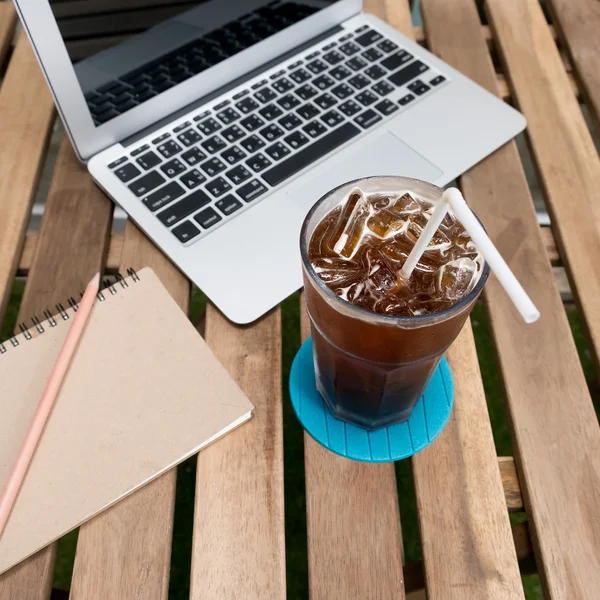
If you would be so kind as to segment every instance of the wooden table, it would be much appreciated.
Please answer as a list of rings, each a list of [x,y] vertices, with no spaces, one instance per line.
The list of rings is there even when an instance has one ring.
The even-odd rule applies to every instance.
[[[547,598],[575,600],[600,597],[600,430],[553,273],[553,264],[565,267],[596,363],[600,348],[600,161],[578,102],[581,96],[600,134],[600,6],[596,0],[548,0],[554,26],[548,26],[537,0],[486,0],[487,25],[483,26],[473,0],[422,0],[425,29],[412,29],[406,0],[370,0],[367,7],[491,91],[517,106],[528,118],[527,140],[552,221],[552,229],[539,227],[516,143],[509,143],[460,178],[464,194],[541,311],[542,320],[526,328],[493,277],[485,293],[514,442],[515,458],[496,456],[471,326],[467,325],[448,354],[456,385],[456,404],[448,426],[433,445],[412,459],[424,560],[420,564],[404,565],[394,465],[366,465],[341,459],[304,437],[310,598],[314,600],[397,599],[422,586],[430,599],[524,598],[518,562],[533,553]],[[81,288],[98,268],[113,274],[118,268],[152,266],[185,311],[191,285],[133,224],[127,223],[125,235],[111,238],[112,205],[76,160],[67,139],[63,139],[54,166],[45,161],[56,112],[26,37],[19,33],[11,53],[16,14],[9,2],[0,5],[0,183],[0,320],[17,275],[27,277],[18,320],[38,313]],[[281,313],[277,308],[250,327],[235,327],[209,304],[206,314],[205,339],[257,406],[254,420],[198,455],[190,592],[193,599],[283,599],[286,591],[283,468]],[[158,599],[167,597],[176,479],[174,470],[90,522],[80,529],[71,592],[71,599]],[[55,544],[0,577],[0,599],[45,599],[50,596],[56,549]],[[39,235],[25,235],[41,171],[53,173]],[[509,512],[525,510],[529,522],[511,527]],[[308,322],[302,315],[302,335],[308,335]]]

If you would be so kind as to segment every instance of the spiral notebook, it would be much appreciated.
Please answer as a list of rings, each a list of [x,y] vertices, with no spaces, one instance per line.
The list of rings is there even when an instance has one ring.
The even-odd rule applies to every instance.
[[[250,418],[253,406],[214,355],[150,268],[122,279],[100,292],[0,542],[0,574],[166,471]],[[46,314],[46,319],[0,346],[0,489],[4,486],[77,307],[73,299],[69,308],[59,305],[57,315]]]

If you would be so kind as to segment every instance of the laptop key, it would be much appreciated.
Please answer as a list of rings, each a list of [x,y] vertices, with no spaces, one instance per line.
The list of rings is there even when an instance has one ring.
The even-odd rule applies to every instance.
[[[127,156],[123,156],[118,159],[110,163],[108,166],[109,169],[113,169],[127,161]]]
[[[190,221],[185,221],[173,229],[172,232],[182,243],[185,243],[196,237],[200,234],[200,230]]]
[[[137,156],[141,154],[150,148],[151,147],[147,144],[143,144],[145,145],[139,147],[131,152],[131,156],[133,157]]]
[[[172,226],[211,202],[211,198],[202,190],[197,190],[186,197],[174,204],[168,207],[157,215],[159,220],[166,226]]]
[[[222,161],[215,157],[201,164],[200,166],[207,175],[211,177],[216,175],[225,169],[226,165]]]
[[[387,69],[392,71],[412,60],[413,56],[409,53],[402,49],[397,52],[389,56],[383,60],[380,64]]]
[[[271,101],[276,98],[276,94],[270,87],[266,87],[261,89],[254,94],[254,97],[260,101],[261,103],[265,104]]]
[[[429,82],[430,85],[436,86],[440,84],[446,80],[446,78],[442,75],[438,75]]]
[[[370,80],[362,74],[358,74],[348,80],[348,83],[358,90],[362,89],[366,87],[370,84]]]
[[[382,58],[383,54],[382,52],[377,49],[377,48],[374,47],[367,50],[362,53],[362,56],[370,62],[374,62]]]
[[[330,127],[333,128],[340,124],[344,119],[342,115],[338,111],[334,110],[331,110],[321,116],[321,120],[325,123]]]
[[[374,80],[377,80],[381,78],[386,75],[386,71],[378,65],[373,65],[365,70],[364,74]]]
[[[231,190],[231,185],[222,177],[218,177],[206,185],[206,189],[216,198],[221,196],[227,191]]]
[[[220,151],[225,148],[226,144],[218,135],[214,135],[200,144],[209,154],[213,154]]]
[[[295,112],[304,119],[307,120],[311,119],[319,114],[320,110],[310,103],[302,105],[299,109]]]
[[[283,135],[284,131],[279,127],[275,124],[270,124],[259,131],[260,134],[269,142],[273,141]]]
[[[135,165],[131,163],[127,163],[114,171],[115,175],[123,182],[128,182],[136,177],[142,173]]]
[[[247,160],[245,164],[251,169],[255,172],[260,172],[272,164],[263,154],[260,153]]]
[[[399,104],[402,106],[403,106],[409,103],[415,99],[415,96],[412,94],[407,94],[399,100]]]
[[[308,80],[311,76],[309,72],[301,68],[289,74],[290,78],[298,84],[301,84]]]
[[[206,154],[203,153],[197,146],[187,151],[182,154],[181,157],[187,164],[191,166],[196,164],[202,160],[206,159]]]
[[[277,118],[283,114],[283,112],[279,107],[272,103],[264,107],[259,110],[259,113],[261,116],[269,121],[273,120]]]
[[[207,229],[211,227],[221,221],[222,219],[214,209],[210,207],[208,207],[193,217],[203,229]]]
[[[166,163],[159,168],[169,177],[172,178],[178,175],[186,170],[186,168],[183,163],[181,163],[178,159],[174,159]]]
[[[206,178],[202,175],[198,169],[193,169],[182,176],[178,179],[189,189],[193,189],[202,183],[206,181]]]
[[[177,182],[172,182],[154,192],[142,200],[143,204],[153,212],[157,211],[181,196],[184,195],[185,191]]]
[[[128,185],[129,189],[137,196],[139,197],[144,195],[156,188],[167,180],[162,175],[156,171],[151,171],[134,182]]]
[[[318,121],[314,120],[309,123],[302,128],[309,136],[315,138],[325,133],[327,130],[323,124]]]
[[[305,84],[294,91],[303,101],[309,100],[315,96],[320,92],[312,86],[308,84]]]
[[[388,79],[393,84],[399,87],[411,81],[419,75],[429,69],[429,67],[417,59],[402,69],[392,74]]]
[[[341,46],[339,47],[340,51],[344,53],[347,56],[352,56],[358,52],[360,51],[360,47],[355,44],[352,42],[347,42]]]
[[[340,81],[347,78],[352,74],[350,70],[343,66],[337,66],[329,72],[329,76],[330,75],[337,80]]]
[[[229,107],[216,114],[216,116],[223,124],[227,125],[233,122],[239,118],[240,114],[232,108]]]
[[[211,135],[215,132],[221,128],[221,126],[216,120],[211,117],[202,122],[198,124],[198,129],[205,135]]]
[[[287,114],[277,122],[287,130],[290,131],[302,124],[301,119],[297,115],[293,114]]]
[[[239,209],[244,205],[231,194],[230,194],[225,197],[217,201],[214,205],[226,216],[228,216]]]
[[[247,134],[237,125],[228,128],[222,131],[221,134],[228,142],[233,143],[239,139],[245,136]]]
[[[253,114],[241,120],[240,123],[248,132],[252,132],[264,125],[266,123],[262,119],[255,114]]]
[[[177,136],[179,140],[184,144],[184,146],[188,147],[192,145],[201,139],[200,134],[196,130],[192,129],[188,129],[188,130],[184,132]]]
[[[241,183],[251,177],[251,172],[246,169],[243,165],[239,165],[224,173],[233,183],[237,185]]]
[[[305,65],[313,74],[317,75],[328,69],[328,65],[320,59],[317,59]]]
[[[362,131],[352,123],[345,123],[336,129],[328,133],[313,143],[305,147],[299,152],[276,164],[272,168],[267,171],[263,172],[262,177],[269,185],[275,186],[306,167],[348,141],[358,134]],[[293,147],[297,147],[288,142],[288,138],[296,134],[304,135],[299,132],[296,132],[284,139]]]
[[[322,75],[311,82],[321,90],[327,89],[335,84],[335,80],[327,75]]]
[[[286,94],[286,95],[278,99],[277,102],[283,109],[288,111],[291,110],[300,104],[300,100],[299,100],[294,96],[290,94]]]
[[[377,44],[377,47],[385,53],[389,53],[397,49],[398,48],[397,44],[396,44],[389,40],[384,38],[382,41]]]
[[[265,152],[274,160],[280,160],[290,153],[290,151],[282,142],[277,142],[266,148]]]
[[[379,33],[370,29],[356,38],[355,37],[355,42],[360,45],[364,47],[369,46],[369,45],[382,39],[383,36]]]
[[[421,95],[430,89],[430,87],[426,85],[420,80],[417,80],[409,85],[408,84],[408,89],[417,95]]]
[[[245,139],[240,142],[240,144],[249,154],[253,153],[266,145],[264,141],[255,135],[251,135]]]
[[[169,158],[182,150],[181,146],[172,140],[169,140],[157,146],[157,149],[164,158]]]
[[[247,156],[239,147],[235,146],[227,149],[221,153],[221,157],[229,164],[234,164],[238,162]]]
[[[341,53],[335,50],[332,50],[324,55],[323,58],[326,61],[331,65],[335,66],[341,62],[345,59],[344,55],[340,54]]]
[[[249,182],[240,188],[235,191],[245,202],[250,202],[252,201],[267,191],[267,187],[259,181],[254,179]]]
[[[382,117],[372,109],[368,109],[355,118],[354,121],[362,127],[366,129],[370,127],[382,119]]]
[[[338,107],[341,112],[347,116],[350,117],[360,112],[361,108],[354,100],[348,100],[342,104]]]
[[[289,135],[284,138],[284,141],[289,144],[292,148],[296,149],[301,147],[309,142],[309,138],[300,131],[296,131]]]
[[[332,88],[331,92],[341,100],[343,100],[349,96],[353,95],[354,91],[351,87],[344,83]]]
[[[326,93],[320,96],[313,101],[322,109],[325,110],[333,106],[337,103],[337,99],[330,94]]]
[[[372,89],[381,96],[385,96],[396,89],[388,82],[384,80],[385,81],[381,81],[374,85]]]
[[[236,107],[244,114],[248,114],[260,106],[254,99],[250,98],[244,98],[244,99],[236,103]]]
[[[385,99],[376,104],[374,108],[386,116],[394,112],[398,109],[397,105],[387,99]]]
[[[285,78],[281,78],[276,81],[271,86],[280,93],[284,93],[288,91],[294,87],[294,85],[289,79]]]
[[[356,96],[356,100],[364,106],[368,106],[372,104],[378,100],[378,97],[369,90],[365,90]]]

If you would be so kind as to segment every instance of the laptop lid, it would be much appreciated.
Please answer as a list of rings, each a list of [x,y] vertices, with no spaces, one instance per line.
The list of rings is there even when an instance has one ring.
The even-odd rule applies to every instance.
[[[15,0],[16,7],[39,60],[65,126],[80,159],[85,160],[102,150],[132,135],[190,103],[348,19],[362,10],[362,0],[33,0]]]

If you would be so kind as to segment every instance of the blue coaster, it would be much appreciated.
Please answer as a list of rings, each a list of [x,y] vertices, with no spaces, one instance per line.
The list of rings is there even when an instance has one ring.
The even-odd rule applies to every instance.
[[[447,360],[443,357],[427,389],[416,405],[408,421],[372,431],[344,422],[333,415],[316,388],[311,337],[301,347],[293,362],[289,384],[292,403],[296,413],[305,430],[318,442],[331,451],[347,458],[360,461],[377,463],[395,461],[411,456],[431,444],[443,429],[449,418],[452,408],[454,396],[453,380]]]

